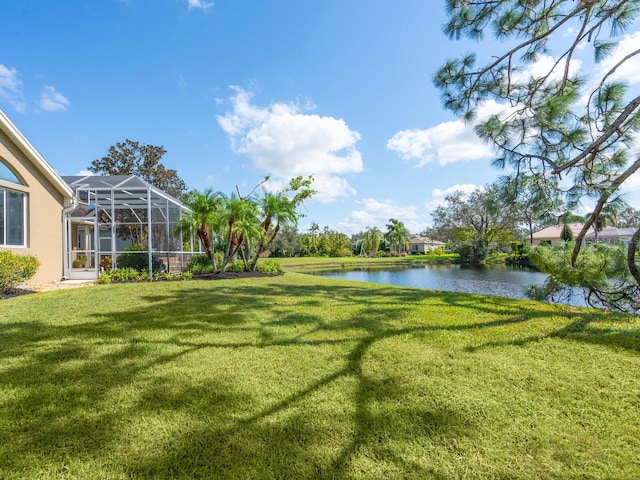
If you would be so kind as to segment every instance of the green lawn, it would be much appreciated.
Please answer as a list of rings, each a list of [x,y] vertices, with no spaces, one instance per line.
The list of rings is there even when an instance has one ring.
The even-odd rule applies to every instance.
[[[640,319],[532,302],[332,280],[288,272],[281,277],[238,280],[105,285],[36,294],[0,300],[0,479],[49,479],[192,478],[241,479],[273,478],[402,479],[499,478],[640,479]]]

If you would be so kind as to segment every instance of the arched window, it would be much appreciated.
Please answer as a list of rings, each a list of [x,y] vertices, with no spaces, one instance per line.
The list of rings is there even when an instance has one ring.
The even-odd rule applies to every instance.
[[[0,159],[0,179],[5,181],[22,185],[23,184],[17,177],[13,171]]]
[[[21,247],[26,245],[26,194],[21,192],[2,187],[0,187],[0,247],[7,246]],[[11,169],[0,159],[0,180],[21,185],[22,183]]]

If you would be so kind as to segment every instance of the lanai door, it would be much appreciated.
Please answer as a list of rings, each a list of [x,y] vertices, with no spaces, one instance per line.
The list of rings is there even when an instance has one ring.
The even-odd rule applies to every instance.
[[[68,273],[66,278],[73,279],[96,279],[98,276],[98,266],[96,245],[95,208],[79,207],[69,217],[67,223],[66,253],[65,268]]]

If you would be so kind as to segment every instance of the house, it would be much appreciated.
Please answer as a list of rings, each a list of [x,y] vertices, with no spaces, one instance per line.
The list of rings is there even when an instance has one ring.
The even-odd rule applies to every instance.
[[[140,264],[147,266],[149,270],[176,271],[183,269],[194,250],[193,238],[185,239],[174,233],[175,226],[182,213],[188,209],[177,200],[135,176],[91,176],[61,177],[26,139],[4,113],[0,109],[0,248],[6,248],[18,254],[32,254],[38,258],[41,265],[32,281],[36,283],[45,283],[68,279],[96,279],[103,268],[117,268],[119,255],[137,256]]]
[[[558,245],[562,240],[561,235],[564,225],[562,224],[555,225],[545,228],[533,234],[533,245],[546,244],[552,246]],[[568,225],[573,234],[574,238],[580,233],[584,225],[581,223],[569,223]]]
[[[419,235],[411,235],[409,244],[410,242],[409,252],[412,254],[425,254],[435,249],[440,248],[445,249],[445,243],[437,240],[433,240],[427,237]]]
[[[599,242],[615,245],[622,243],[627,246],[637,228],[628,228],[606,227],[598,231],[593,228],[585,235],[584,242],[589,243]],[[533,244],[536,245],[545,243],[552,246],[556,246],[561,241],[560,236],[564,225],[556,225],[544,229],[533,234]],[[574,238],[578,235],[585,224],[579,223],[571,223],[569,226],[573,234]]]
[[[42,262],[33,280],[38,283],[42,283],[61,280],[63,273],[63,211],[73,203],[73,191],[20,132],[1,109],[0,112],[0,248],[6,248],[18,254],[33,254]]]
[[[636,228],[628,228],[606,227],[598,231],[592,231],[585,236],[585,241],[589,243],[597,241],[600,242],[615,245],[622,243],[627,246],[636,230]]]

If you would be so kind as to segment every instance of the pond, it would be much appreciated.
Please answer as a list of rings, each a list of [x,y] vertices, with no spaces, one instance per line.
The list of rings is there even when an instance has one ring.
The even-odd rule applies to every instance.
[[[482,294],[514,298],[526,299],[526,288],[530,285],[542,285],[546,278],[546,274],[535,271],[504,266],[427,265],[419,267],[364,267],[329,270],[305,271],[305,273],[333,278],[430,289]],[[584,306],[584,301],[580,295],[574,295],[570,304]]]

